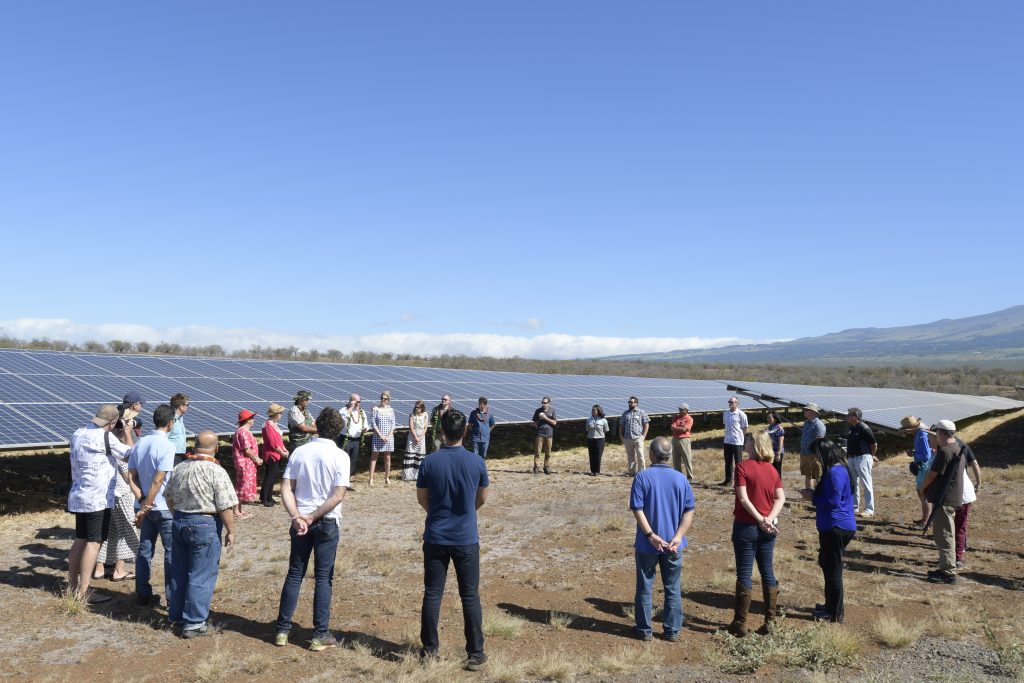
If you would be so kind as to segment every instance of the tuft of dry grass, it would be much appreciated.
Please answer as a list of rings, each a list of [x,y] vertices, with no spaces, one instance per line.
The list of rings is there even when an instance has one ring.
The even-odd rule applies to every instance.
[[[790,668],[801,668],[828,672],[838,668],[851,666],[856,660],[862,645],[859,637],[853,632],[836,625],[817,624],[804,629],[800,629],[781,625],[772,626],[769,635],[750,634],[743,638],[736,638],[726,632],[720,632],[725,639],[720,649],[706,651],[705,656],[709,664],[729,673],[752,673],[769,664]]]
[[[626,527],[626,521],[624,516],[618,515],[608,515],[601,521],[601,530],[605,532],[614,532],[623,531]]]
[[[245,661],[242,666],[243,671],[251,675],[257,675],[270,670],[274,662],[273,658],[267,654],[262,652],[256,652],[249,656]]]
[[[909,646],[915,643],[924,631],[923,626],[919,623],[907,624],[891,614],[882,614],[875,622],[872,627],[871,632],[876,641],[888,648],[901,649]]]
[[[484,613],[483,618],[483,631],[484,635],[490,637],[494,636],[513,639],[519,636],[522,629],[526,623],[524,619],[501,610],[492,610]]]
[[[595,674],[620,674],[631,673],[657,662],[657,658],[650,647],[645,647],[633,645],[619,647],[620,648],[610,653],[601,656],[588,668],[588,673]]]
[[[574,622],[576,618],[575,615],[563,612],[555,611],[548,611],[548,624],[552,626],[553,629],[559,631],[568,629]]]
[[[554,655],[545,652],[542,657],[528,661],[524,667],[528,677],[543,681],[554,681],[561,682],[570,680],[579,674],[585,672],[586,667],[564,656]]]
[[[80,615],[88,610],[87,595],[72,592],[68,587],[64,587],[56,594],[57,602],[57,611],[62,616],[68,617]]]
[[[971,632],[975,625],[975,620],[968,611],[966,606],[957,603],[935,602],[933,606],[933,612],[932,619],[925,625],[929,633],[955,640],[963,639]]]
[[[708,583],[709,588],[719,591],[734,589],[736,581],[735,573],[727,572],[716,568],[712,573]]]
[[[1019,483],[1024,482],[1024,465],[1018,464],[1008,466],[1008,467],[1003,470],[995,470],[991,468],[988,470],[990,473],[994,472],[996,477],[1006,482]]]
[[[224,679],[230,671],[228,664],[223,655],[219,652],[219,648],[215,648],[214,652],[200,659],[195,665],[193,670],[195,677],[196,683],[215,683]]]
[[[498,683],[519,683],[527,679],[526,670],[526,665],[523,661],[509,657],[503,654],[499,654],[489,658],[486,667],[486,671],[488,680]]]

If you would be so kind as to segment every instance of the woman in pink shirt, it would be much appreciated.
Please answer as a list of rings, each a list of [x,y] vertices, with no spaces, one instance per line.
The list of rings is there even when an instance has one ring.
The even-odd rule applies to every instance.
[[[261,454],[265,470],[260,495],[261,502],[268,508],[278,504],[278,501],[273,498],[273,491],[279,471],[281,459],[289,454],[283,442],[283,434],[278,423],[281,416],[285,411],[284,407],[276,403],[271,403],[267,412],[267,418],[261,432],[263,441],[261,448]]]
[[[240,520],[250,517],[251,513],[242,513],[241,504],[255,502],[258,498],[256,469],[259,463],[258,445],[251,430],[256,414],[248,410],[243,410],[239,412],[238,426],[232,440],[232,457],[235,469],[235,487],[239,503],[236,507],[236,514]]]

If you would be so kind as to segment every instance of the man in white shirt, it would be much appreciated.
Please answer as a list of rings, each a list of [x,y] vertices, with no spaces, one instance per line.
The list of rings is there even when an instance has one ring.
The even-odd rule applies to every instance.
[[[302,582],[312,552],[314,556],[315,584],[313,602],[314,637],[310,643],[310,650],[315,652],[338,646],[329,629],[330,610],[335,559],[339,540],[342,501],[349,485],[349,458],[334,442],[343,430],[344,421],[338,410],[328,407],[323,410],[316,419],[317,436],[292,453],[283,476],[282,501],[291,519],[289,568],[282,590],[276,628],[275,646],[287,645]]]
[[[69,557],[69,592],[83,598],[87,593],[100,547],[107,540],[115,495],[115,477],[119,475],[113,458],[123,458],[129,449],[110,433],[120,418],[117,407],[111,404],[100,406],[91,421],[92,425],[78,429],[71,437],[70,455],[72,480],[68,501],[68,511],[75,514],[75,538]],[[94,595],[89,597],[90,603],[106,602],[111,599],[109,595]]]
[[[345,427],[339,440],[339,446],[345,451],[349,458],[350,470],[350,478],[356,474],[358,457],[362,439],[364,433],[369,430],[366,412],[361,406],[361,397],[357,394],[351,394],[347,406],[340,411],[345,423]],[[354,488],[350,485],[350,491]]]
[[[723,413],[723,419],[725,431],[724,448],[725,472],[725,478],[721,484],[723,486],[730,486],[733,482],[733,467],[741,461],[745,438],[745,433],[748,427],[747,415],[738,407],[738,398],[734,396],[728,399],[728,410]]]

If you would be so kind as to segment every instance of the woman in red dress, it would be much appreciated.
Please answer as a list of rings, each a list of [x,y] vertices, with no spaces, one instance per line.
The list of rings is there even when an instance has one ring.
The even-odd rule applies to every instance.
[[[251,503],[258,500],[256,468],[260,462],[258,452],[258,445],[256,439],[251,430],[256,414],[248,410],[243,410],[239,412],[238,426],[232,440],[232,457],[236,473],[235,482],[236,493],[239,501],[236,511],[237,518],[244,519],[250,517],[251,513],[243,513],[241,509],[241,503]]]

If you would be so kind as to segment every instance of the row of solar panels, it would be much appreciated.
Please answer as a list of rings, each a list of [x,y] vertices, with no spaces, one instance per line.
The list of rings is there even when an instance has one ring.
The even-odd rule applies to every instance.
[[[1024,402],[997,396],[976,396],[898,389],[831,387],[768,383],[744,383],[728,383],[728,390],[768,403],[801,406],[814,402],[825,411],[844,416],[850,407],[860,407],[866,422],[896,430],[904,416],[915,415],[928,425],[942,419],[959,420],[997,411],[1004,411],[1024,408]]]
[[[190,409],[185,421],[190,433],[206,428],[222,433],[233,432],[238,412],[245,408],[263,414],[271,401],[290,406],[297,389],[312,391],[311,411],[315,413],[326,406],[342,407],[352,392],[360,394],[367,411],[384,389],[389,390],[400,426],[404,424],[416,400],[424,400],[429,411],[446,392],[457,407],[468,413],[480,396],[487,396],[498,423],[522,423],[530,421],[541,396],[551,396],[559,420],[585,419],[596,402],[611,416],[624,411],[628,395],[640,396],[641,406],[651,414],[675,413],[679,404],[686,401],[694,413],[724,410],[731,384],[724,381],[538,374],[411,367],[134,355],[117,355],[0,349],[0,447],[9,448],[66,444],[71,432],[86,423],[100,403],[117,403],[130,389],[140,392],[147,401],[141,421],[148,427],[152,408],[179,391],[190,395]],[[977,397],[886,389],[859,389],[744,383],[737,386],[748,395],[761,397],[770,405],[802,405],[811,401],[842,414],[850,405],[860,405],[871,423],[896,428],[902,415],[914,413],[925,419],[958,419],[991,411],[1024,407],[1023,402],[995,397]],[[740,407],[759,407],[753,400],[743,399]]]
[[[607,376],[575,376],[409,367],[155,356],[131,356],[0,349],[0,447],[66,444],[70,434],[90,418],[100,403],[118,403],[129,390],[139,391],[146,400],[141,422],[148,427],[152,408],[179,391],[189,395],[190,408],[185,420],[189,433],[208,428],[221,433],[233,431],[239,410],[248,409],[263,414],[271,401],[290,407],[295,392],[302,388],[314,394],[309,408],[315,415],[323,406],[343,407],[352,392],[360,394],[367,412],[384,389],[389,391],[399,424],[404,426],[416,400],[424,400],[429,410],[438,403],[442,394],[450,394],[456,407],[468,413],[485,395],[498,423],[528,423],[544,395],[550,396],[559,419],[584,419],[596,402],[612,415],[624,411],[629,394],[641,396],[641,406],[652,414],[675,412],[682,401],[688,402],[695,413],[723,409],[727,400],[724,382]]]

